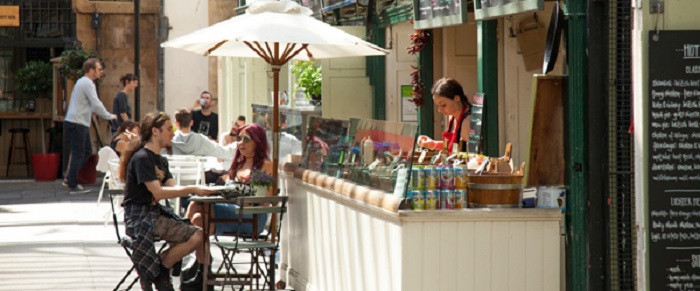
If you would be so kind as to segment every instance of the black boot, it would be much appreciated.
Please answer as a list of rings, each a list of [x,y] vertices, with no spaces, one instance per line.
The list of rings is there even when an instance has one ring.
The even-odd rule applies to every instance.
[[[169,270],[161,265],[160,272],[158,276],[154,279],[153,283],[158,291],[174,291],[174,288],[172,284],[172,280],[170,276]]]

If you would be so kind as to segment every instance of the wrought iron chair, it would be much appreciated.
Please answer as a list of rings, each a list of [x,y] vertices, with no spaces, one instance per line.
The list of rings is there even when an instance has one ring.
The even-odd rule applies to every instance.
[[[220,248],[222,252],[223,261],[219,269],[225,269],[223,285],[241,285],[241,291],[247,284],[252,289],[254,284],[258,285],[257,278],[262,277],[265,283],[271,290],[275,290],[275,257],[279,249],[279,237],[283,218],[287,208],[288,196],[274,196],[272,197],[239,197],[235,199],[238,209],[238,218],[235,222],[238,227],[234,239],[230,241],[217,240],[211,243]],[[234,264],[234,257],[241,252],[249,252],[251,260],[249,263],[251,267],[247,274],[243,275],[236,271]],[[267,225],[265,231],[266,235],[257,234],[257,214],[277,215],[279,218],[278,223]],[[243,215],[253,215],[253,232],[251,236],[241,233],[244,224],[251,223],[251,219],[246,219]],[[274,232],[276,241],[269,241],[270,235]],[[241,278],[234,282],[233,278]],[[271,228],[275,224],[275,229]]]

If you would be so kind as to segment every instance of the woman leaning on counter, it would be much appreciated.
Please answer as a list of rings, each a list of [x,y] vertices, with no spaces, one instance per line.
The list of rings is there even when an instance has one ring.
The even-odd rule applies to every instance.
[[[433,140],[427,136],[421,135],[418,139],[418,144],[425,148],[439,150],[447,149],[447,152],[460,151],[466,151],[470,128],[470,118],[472,106],[470,102],[464,93],[462,86],[455,79],[449,78],[441,78],[435,82],[431,90],[434,102],[438,110],[441,114],[449,116],[448,128],[442,135],[442,141],[437,141]],[[453,148],[456,143],[458,148]]]

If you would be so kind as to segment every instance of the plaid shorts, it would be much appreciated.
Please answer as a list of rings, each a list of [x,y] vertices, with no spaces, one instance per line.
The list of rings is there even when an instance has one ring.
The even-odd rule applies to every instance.
[[[200,227],[180,221],[175,220],[163,215],[159,215],[157,220],[155,222],[153,233],[155,237],[156,237],[171,243],[180,243],[185,242],[197,231],[203,231]]]

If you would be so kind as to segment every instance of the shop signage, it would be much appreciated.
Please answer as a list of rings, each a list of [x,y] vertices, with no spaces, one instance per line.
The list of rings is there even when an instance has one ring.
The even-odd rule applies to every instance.
[[[467,22],[467,9],[466,0],[413,0],[414,14],[414,29],[426,29],[449,26],[462,24]]]
[[[540,10],[544,10],[544,0],[474,0],[474,15],[476,20],[487,20],[515,14]]]
[[[356,3],[356,0],[324,0],[324,5],[323,9],[322,9],[324,13],[327,12],[347,6],[351,5]]]
[[[402,112],[401,110],[402,121],[417,121],[418,112],[416,108],[415,104],[410,101],[413,97],[413,89],[412,85],[401,85],[401,100]]]
[[[20,19],[19,6],[0,6],[0,27],[16,27],[20,26]]]
[[[482,125],[484,101],[484,93],[476,93],[473,97],[471,112],[470,127],[468,143],[468,153],[480,153],[482,150]]]
[[[647,207],[649,254],[649,290],[690,290],[697,289],[700,276],[700,31],[650,31],[649,38],[648,68],[649,73],[648,94],[647,137],[648,161],[648,200]]]

